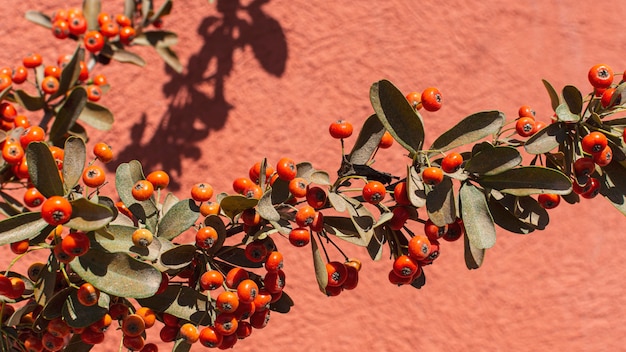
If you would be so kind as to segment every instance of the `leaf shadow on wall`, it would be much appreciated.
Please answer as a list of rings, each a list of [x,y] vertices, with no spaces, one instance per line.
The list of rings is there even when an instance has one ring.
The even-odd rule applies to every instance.
[[[131,129],[131,140],[135,142],[127,146],[119,153],[118,160],[140,159],[146,172],[161,169],[172,175],[169,189],[173,191],[180,189],[180,184],[175,181],[181,173],[184,159],[200,160],[204,153],[198,144],[209,136],[211,130],[218,130],[223,128],[233,106],[228,100],[225,94],[225,85],[235,63],[233,57],[235,50],[250,46],[258,62],[267,73],[279,77],[283,75],[288,55],[286,37],[279,22],[265,13],[261,7],[271,0],[255,0],[244,6],[237,0],[218,0],[216,7],[221,16],[211,16],[204,19],[198,27],[197,32],[202,36],[204,44],[200,50],[189,58],[187,67],[181,75],[166,66],[166,71],[171,78],[163,87],[163,92],[169,99],[167,111],[161,119],[154,134],[144,143],[148,117],[144,113],[141,118]]]

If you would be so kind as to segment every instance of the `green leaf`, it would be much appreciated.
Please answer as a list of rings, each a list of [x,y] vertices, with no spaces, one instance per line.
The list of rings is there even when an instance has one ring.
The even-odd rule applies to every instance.
[[[164,214],[168,212],[172,207],[180,201],[173,193],[169,192],[166,196],[161,207],[161,211],[163,215]]]
[[[60,265],[53,254],[51,253],[48,258],[47,265],[43,269],[38,276],[38,280],[33,293],[33,299],[40,304],[46,306],[47,304],[57,292],[56,282],[57,278],[57,273],[59,269]]]
[[[309,178],[309,182],[317,184],[320,185],[330,185],[331,183],[329,174],[325,171],[317,170],[311,174]]]
[[[444,177],[443,181],[434,187],[428,194],[426,198],[426,206],[429,218],[436,226],[443,226],[455,222],[456,218],[456,210],[452,179],[449,177]]]
[[[148,229],[154,233],[156,232],[156,228],[158,211],[154,202],[153,197],[145,201],[137,201],[132,195],[132,188],[136,182],[145,178],[143,174],[141,163],[136,160],[133,160],[128,163],[123,163],[119,165],[116,171],[116,190],[121,200],[133,214],[138,219],[145,224]]]
[[[47,144],[43,142],[31,142],[26,149],[26,156],[28,164],[28,168],[30,179],[34,186],[47,198],[55,195],[60,196],[64,195],[63,185],[59,175],[57,165]]]
[[[181,269],[185,267],[191,263],[196,252],[196,246],[187,244],[183,245],[176,245],[168,246],[169,241],[162,241],[162,250],[161,254],[159,258],[159,264],[168,269],[176,270]]]
[[[551,193],[563,195],[568,194],[571,190],[572,185],[570,179],[565,175],[559,171],[553,169],[537,166],[524,166],[504,171],[494,175],[480,177],[478,181],[482,187],[487,188],[495,189],[501,192],[520,196],[543,193]]]
[[[164,61],[168,65],[177,73],[182,73],[184,68],[182,64],[179,60],[178,57],[174,51],[168,47],[159,46],[154,49]]]
[[[508,194],[504,194],[502,198],[497,199],[498,204],[500,205],[518,220],[523,223],[529,228],[542,230],[549,224],[549,216],[547,211],[540,205],[536,199],[530,196],[522,196],[520,197]],[[492,208],[490,201],[490,209]]]
[[[142,0],[141,4],[142,4],[141,10],[142,18],[142,23],[144,27],[145,27],[148,22],[149,15],[153,12],[153,0]]]
[[[72,336],[69,341],[69,342],[65,348],[64,347],[64,352],[89,352],[96,345],[88,344],[84,342],[83,342],[81,337],[80,334],[72,334]]]
[[[253,198],[248,198],[244,196],[240,195],[230,195],[223,198],[220,202],[220,206],[223,212],[231,219],[232,219],[238,214],[242,212],[247,209],[255,207],[258,203],[258,200]]]
[[[193,226],[199,217],[199,208],[192,199],[184,199],[176,204],[166,213],[164,215],[158,224],[157,237],[164,238],[170,240],[176,237]]]
[[[553,123],[542,129],[529,138],[524,145],[526,151],[531,154],[542,154],[547,153],[556,148],[562,143],[564,143],[567,136],[566,124],[558,122],[560,123]]]
[[[0,196],[5,202],[0,204],[0,208],[8,217],[17,215],[26,212],[31,211],[27,208],[19,201],[4,191],[0,190]]]
[[[465,228],[465,232],[472,246],[478,249],[485,249],[490,248],[495,244],[496,238],[496,233],[494,223],[488,207],[484,193],[480,189],[469,183],[463,183],[459,192],[459,199],[461,211],[461,215]]]
[[[167,0],[162,3],[162,4],[157,11],[155,11],[153,15],[150,19],[150,22],[167,15],[171,12],[172,7],[173,3],[172,0]]]
[[[370,100],[375,112],[383,126],[386,128],[398,143],[408,150],[411,157],[418,151],[422,149],[425,135],[421,118],[418,112],[411,107],[404,94],[388,80],[381,80],[373,84],[370,89]]]
[[[373,114],[365,121],[357,139],[349,155],[348,159],[351,163],[364,165],[369,161],[373,154],[377,149],[380,141],[385,131],[384,127],[376,114]]]
[[[139,35],[133,40],[133,44],[156,47],[168,47],[174,45],[178,42],[178,36],[173,32],[162,30],[154,30],[150,31],[145,31]]]
[[[49,225],[42,218],[40,212],[27,212],[1,220],[0,223],[0,245],[6,245],[15,242],[36,237],[40,232]]]
[[[124,3],[124,15],[128,17],[129,18],[135,18],[136,8],[135,0],[125,0]]]
[[[43,109],[45,102],[43,96],[32,96],[23,90],[14,90],[13,95],[17,103],[29,111],[37,111]]]
[[[62,310],[62,315],[65,321],[70,327],[79,328],[84,328],[100,320],[108,311],[108,309],[110,298],[107,294],[100,293],[98,304],[91,306],[83,306],[78,300],[76,290],[73,290],[65,301]]]
[[[550,97],[552,109],[555,110],[560,104],[560,100],[558,94],[551,84],[543,78],[542,81]]]
[[[144,67],[146,64],[145,60],[138,55],[129,51],[122,49],[117,48],[113,50],[111,58],[119,62],[126,63],[130,63],[142,67]]]
[[[108,252],[113,253],[119,252],[128,253],[132,255],[138,255],[143,260],[156,261],[161,253],[161,240],[155,237],[148,247],[139,247],[134,245],[132,239],[132,235],[137,228],[132,226],[116,225],[109,225],[107,227],[97,230],[93,237],[94,241]]]
[[[435,151],[444,152],[454,148],[472,143],[498,132],[502,127],[505,121],[505,117],[503,113],[498,111],[485,111],[473,114],[463,119],[456,125],[438,137],[429,149]]]
[[[76,258],[70,262],[71,268],[81,277],[92,284],[100,290],[114,296],[133,298],[143,298],[153,296],[159,288],[161,281],[161,272],[151,265],[133,258],[127,254],[123,253],[109,253],[92,248],[84,255]]]
[[[220,216],[216,215],[210,215],[205,218],[204,223],[205,226],[211,226],[217,231],[218,235],[218,239],[216,243],[208,250],[207,249],[207,254],[211,255],[215,253],[220,250],[227,237],[227,233],[226,228],[223,221]]]
[[[408,197],[412,205],[417,208],[420,208],[426,205],[426,201],[427,197],[425,187],[418,170],[414,167],[410,166],[407,166],[407,187]]]
[[[374,227],[374,234],[370,240],[367,246],[367,250],[369,255],[371,259],[377,261],[381,259],[383,250],[382,244],[385,242],[385,234],[392,230],[386,226]]]
[[[155,311],[171,314],[181,319],[192,322],[199,325],[210,325],[215,318],[215,310],[211,302],[207,296],[190,287],[177,285],[170,285],[163,293],[155,296],[137,299],[138,303],[142,306],[151,308]]]
[[[611,162],[609,165],[602,167],[603,173],[600,179],[601,184],[600,193],[617,209],[623,214],[626,215],[626,168],[618,162]]]
[[[583,105],[583,98],[581,92],[575,87],[571,85],[568,85],[563,88],[563,98],[569,109],[572,114],[580,115],[582,111]]]
[[[51,320],[55,318],[60,317],[62,314],[64,303],[68,298],[73,291],[77,290],[73,287],[66,287],[55,293],[49,300],[45,305],[42,311],[41,315],[47,320]]]
[[[38,11],[32,10],[28,10],[25,14],[25,18],[30,21],[34,23],[42,26],[46,28],[51,29],[52,27],[52,23],[50,17],[43,13]]]
[[[527,234],[534,231],[535,228],[523,222],[516,216],[509,211],[498,201],[494,197],[490,197],[488,201],[488,205],[490,213],[492,216],[495,223],[502,228],[510,232],[520,234]]]
[[[65,95],[76,83],[80,75],[81,68],[80,67],[80,62],[84,60],[84,50],[81,46],[77,46],[77,47],[69,62],[63,67],[59,81],[59,86],[58,90],[54,93],[49,96],[48,100],[50,101]]]
[[[565,103],[561,103],[555,110],[558,121],[563,122],[577,122],[580,120],[580,116],[571,112],[567,104]]]
[[[114,122],[114,117],[110,110],[103,106],[92,102],[87,102],[84,108],[78,117],[82,121],[88,125],[92,127],[102,131],[106,131],[110,130]]]
[[[271,204],[278,204],[282,203],[287,200],[290,196],[289,187],[289,182],[279,178],[274,181],[270,192],[271,198]]]
[[[326,294],[326,288],[328,281],[328,273],[326,267],[326,262],[322,259],[316,240],[312,235],[311,240],[311,244],[313,259],[314,267],[317,281],[319,289],[322,293]]]
[[[63,144],[67,133],[76,122],[87,103],[87,95],[86,90],[82,87],[76,87],[71,92],[69,96],[65,101],[57,113],[49,133],[50,139],[55,145],[59,146]]]
[[[191,347],[191,344],[186,341],[183,337],[179,337],[176,341],[175,339],[174,345],[172,348],[172,352],[186,352],[190,351]]]
[[[350,243],[364,247],[369,243],[370,238],[364,238],[357,229],[351,218],[336,216],[324,216],[324,228],[327,234],[333,235]]]
[[[65,141],[62,175],[63,173],[63,181],[65,193],[69,193],[78,183],[81,178],[85,166],[86,152],[85,142],[81,139],[76,137],[70,137]]]
[[[521,164],[522,158],[516,148],[505,146],[497,146],[492,148],[486,148],[472,156],[467,162],[465,166],[465,171],[478,175],[494,175],[513,168]]]
[[[216,252],[215,255],[217,257],[228,263],[239,266],[249,268],[260,268],[264,266],[263,262],[254,262],[248,259],[243,248],[227,246],[221,248],[221,250]]]
[[[274,207],[272,199],[272,194],[273,189],[268,190],[270,191],[265,192],[259,201],[256,210],[260,217],[266,220],[271,221],[280,221],[280,215]]]
[[[101,11],[101,0],[83,0],[83,10],[84,16],[87,21],[87,26],[88,30],[98,30],[99,26],[97,18]]]
[[[475,248],[469,240],[467,234],[464,237],[464,254],[466,266],[470,270],[474,269],[478,269],[483,263],[484,257],[486,251],[485,249]]]
[[[113,213],[109,207],[91,202],[91,201],[85,198],[79,198],[69,202],[72,204],[72,214],[70,219],[64,226],[74,229],[87,232],[99,229],[105,226],[113,220]]]

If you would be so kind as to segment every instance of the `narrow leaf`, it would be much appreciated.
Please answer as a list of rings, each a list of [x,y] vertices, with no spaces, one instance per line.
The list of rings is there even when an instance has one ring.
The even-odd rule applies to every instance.
[[[311,245],[314,265],[315,273],[319,288],[322,293],[326,294],[326,288],[328,281],[328,274],[325,262],[322,258],[316,241],[314,237],[311,237]]]
[[[42,26],[46,28],[51,29],[52,27],[52,23],[50,17],[43,13],[38,11],[32,10],[30,10],[25,13],[25,18],[30,21],[34,23]]]
[[[564,195],[570,193],[572,185],[570,179],[565,175],[559,171],[548,168],[536,166],[525,166],[504,171],[495,175],[491,175],[480,177],[478,181],[482,187],[487,188],[495,189],[503,193],[507,193],[520,196],[533,194],[546,193],[552,193]]]
[[[504,198],[498,199],[498,203],[503,207],[517,219],[533,229],[543,230],[549,224],[549,216],[547,210],[542,207],[535,198],[528,196],[516,196],[508,194],[504,194]]]
[[[41,96],[33,96],[29,94],[23,90],[19,89],[20,90],[14,90],[14,97],[16,101],[22,106],[29,111],[37,111],[43,109],[45,102],[44,98]]]
[[[174,51],[168,47],[164,47],[160,46],[155,48],[155,50],[164,61],[168,65],[177,73],[182,73],[184,68],[182,64],[179,60],[178,57]]]
[[[57,113],[49,133],[51,141],[56,145],[62,145],[68,132],[75,123],[86,105],[87,101],[87,95],[86,90],[82,87],[76,87],[71,92],[69,96],[65,101]]]
[[[80,303],[77,297],[76,291],[74,289],[63,304],[62,315],[64,320],[70,327],[79,328],[85,328],[101,319],[108,311],[108,304],[110,300],[108,295],[101,293],[98,304],[91,306],[85,306]],[[103,306],[106,300],[107,309],[101,305],[100,299]]]
[[[167,0],[162,3],[162,4],[157,11],[155,11],[153,16],[149,20],[153,21],[163,16],[168,15],[171,11],[173,3],[172,0]]]
[[[490,175],[497,174],[515,167],[521,164],[522,158],[516,148],[505,146],[495,146],[497,147],[485,149],[473,155],[466,164],[465,169],[467,172],[479,175]]]
[[[533,135],[525,142],[524,147],[527,152],[531,154],[542,154],[547,153],[558,147],[560,144],[564,142],[567,136],[566,124],[558,122],[560,123],[553,123],[544,128]]]
[[[364,123],[357,139],[348,158],[349,161],[354,164],[366,164],[370,159],[377,148],[380,141],[385,131],[385,129],[378,117],[374,114],[369,117]]]
[[[86,152],[85,142],[81,139],[76,137],[70,137],[65,141],[62,175],[63,173],[63,182],[65,193],[67,193],[74,188],[81,178],[85,166]]]
[[[36,237],[40,232],[49,225],[42,218],[40,212],[28,212],[4,219],[0,221],[0,245],[6,245],[15,242]]]
[[[555,110],[560,105],[560,101],[559,96],[555,89],[553,87],[547,80],[543,79],[542,80],[542,81],[550,97],[552,109]]]
[[[461,217],[464,223],[465,228],[465,232],[472,246],[478,249],[483,249],[490,248],[495,244],[496,238],[496,233],[494,223],[488,207],[484,193],[480,189],[469,183],[463,183],[459,192],[459,199],[461,210]]]
[[[175,245],[171,248],[166,245],[168,242],[163,240],[163,250],[159,258],[159,263],[163,266],[169,269],[176,270],[181,269],[185,267],[190,264],[193,258],[197,248],[193,245]]]
[[[520,220],[510,212],[498,201],[494,197],[490,197],[488,201],[488,205],[489,209],[495,223],[502,228],[510,232],[520,234],[527,234],[534,231],[534,227],[529,225],[525,223]]]
[[[582,111],[583,105],[583,98],[581,93],[576,87],[571,85],[568,85],[563,88],[563,98],[569,109],[572,114],[580,115]]]
[[[385,127],[399,144],[409,151],[411,157],[418,151],[422,149],[425,135],[420,115],[411,107],[404,94],[388,80],[381,80],[373,84],[370,89],[370,100],[375,112],[383,126]]]
[[[59,81],[59,86],[58,90],[54,93],[50,95],[49,100],[53,100],[59,97],[64,95],[74,86],[78,79],[80,75],[81,68],[80,67],[80,62],[84,60],[84,50],[81,46],[77,46],[77,47],[69,62],[63,67]]]
[[[257,211],[261,218],[265,219],[269,221],[280,221],[280,215],[274,207],[272,199],[273,188],[263,194],[261,198],[258,203]]]
[[[83,11],[85,19],[87,20],[88,30],[98,30],[99,28],[98,19],[97,21],[98,16],[101,12],[101,0],[83,0]]]
[[[503,113],[498,111],[484,111],[469,116],[460,121],[459,123],[438,137],[429,149],[444,152],[451,149],[474,142],[498,132],[505,122],[505,117]]]
[[[57,164],[53,157],[47,144],[43,142],[31,142],[26,149],[26,156],[28,164],[28,170],[31,181],[40,192],[47,198],[55,195],[60,196],[64,195],[63,185],[60,176],[59,176]]]
[[[434,187],[428,194],[426,198],[426,206],[429,218],[436,226],[444,226],[453,223],[456,218],[456,210],[452,179],[449,177],[444,177],[443,181]]]
[[[170,285],[163,293],[155,296],[137,299],[138,302],[141,306],[148,307],[156,311],[170,314],[186,321],[190,321],[196,324],[203,325],[210,325],[215,317],[215,310],[207,296],[190,287],[179,285]]]
[[[626,168],[619,163],[611,162],[610,164],[601,168],[604,172],[601,178],[601,184],[600,193],[617,209],[623,214],[626,215]]]
[[[466,266],[470,270],[474,269],[478,269],[483,263],[484,257],[486,250],[477,248],[471,244],[468,238],[467,233],[464,237],[464,254]]]
[[[159,47],[168,47],[174,45],[178,42],[178,36],[173,32],[161,30],[153,30],[151,31],[145,31],[139,35],[133,40],[133,44],[148,46]]]
[[[113,59],[119,62],[126,63],[131,63],[140,67],[144,67],[146,63],[145,60],[138,55],[129,51],[122,49],[116,49],[112,52],[112,59]]]

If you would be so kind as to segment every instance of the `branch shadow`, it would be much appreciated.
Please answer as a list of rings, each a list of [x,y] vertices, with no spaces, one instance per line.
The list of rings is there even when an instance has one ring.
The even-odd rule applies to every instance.
[[[131,127],[130,136],[132,143],[119,152],[118,160],[139,159],[146,170],[162,169],[172,176],[181,176],[183,160],[199,160],[203,155],[203,150],[197,145],[209,136],[211,131],[223,128],[233,106],[225,95],[225,85],[235,63],[233,57],[236,50],[250,46],[257,61],[267,73],[280,78],[285,71],[288,54],[286,38],[283,30],[279,22],[265,13],[261,7],[272,0],[254,0],[244,7],[239,0],[217,0],[216,7],[220,15],[206,17],[197,28],[197,33],[203,37],[203,47],[190,57],[185,72],[181,74],[175,72],[166,65],[165,71],[171,78],[163,87],[163,93],[169,100],[167,111],[163,115],[153,135],[144,143],[148,118],[144,112],[140,120]],[[181,185],[176,181],[178,177],[171,177],[171,182],[168,188],[173,191],[179,190]]]

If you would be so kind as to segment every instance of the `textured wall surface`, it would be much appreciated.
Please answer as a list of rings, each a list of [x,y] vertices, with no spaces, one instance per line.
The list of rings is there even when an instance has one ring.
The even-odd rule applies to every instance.
[[[147,171],[165,169],[176,181],[171,190],[185,198],[192,183],[207,181],[219,191],[229,191],[232,179],[246,174],[249,166],[265,157],[273,163],[283,156],[309,161],[333,174],[339,165],[340,145],[327,135],[327,127],[334,119],[350,119],[356,126],[373,112],[367,96],[371,83],[386,77],[406,92],[436,85],[444,93],[445,105],[438,113],[423,113],[428,143],[460,119],[479,110],[500,109],[512,120],[521,104],[530,104],[545,122],[553,112],[540,79],[547,79],[558,89],[569,83],[588,91],[587,71],[594,63],[605,62],[619,72],[624,68],[626,33],[622,28],[626,10],[617,3],[610,7],[589,1],[461,1],[402,1],[334,2],[310,0],[240,1],[240,8],[231,8],[238,0],[220,1],[220,9],[204,0],[178,0],[164,27],[179,33],[180,39],[175,48],[186,68],[182,76],[167,70],[156,55],[142,47],[137,50],[149,62],[145,68],[115,64],[96,70],[107,75],[113,89],[101,101],[112,109],[117,119],[112,132],[91,132],[91,144],[104,139],[120,154],[117,163],[139,158]],[[287,291],[296,302],[289,315],[274,314],[269,325],[235,346],[242,351],[512,351],[563,350],[576,351],[621,350],[626,343],[626,285],[623,280],[626,264],[623,236],[624,217],[601,197],[573,206],[565,204],[553,210],[549,229],[522,237],[501,231],[496,246],[488,252],[483,268],[471,272],[464,268],[462,243],[443,243],[441,258],[426,270],[427,284],[422,290],[393,286],[386,281],[391,261],[370,262],[365,251],[345,245],[349,254],[364,259],[358,289],[329,299],[318,292],[308,248],[297,250],[278,238],[277,244],[286,254]],[[56,41],[44,28],[31,26],[22,16],[28,8],[51,12],[62,6],[79,5],[79,1],[3,0],[0,65],[12,66],[30,51],[40,51],[49,62],[74,49],[73,43]],[[378,154],[376,167],[401,175],[409,161],[396,145]],[[109,331],[106,345],[93,350],[112,351],[119,347],[119,334]],[[120,12],[122,1],[103,1],[104,11]]]

